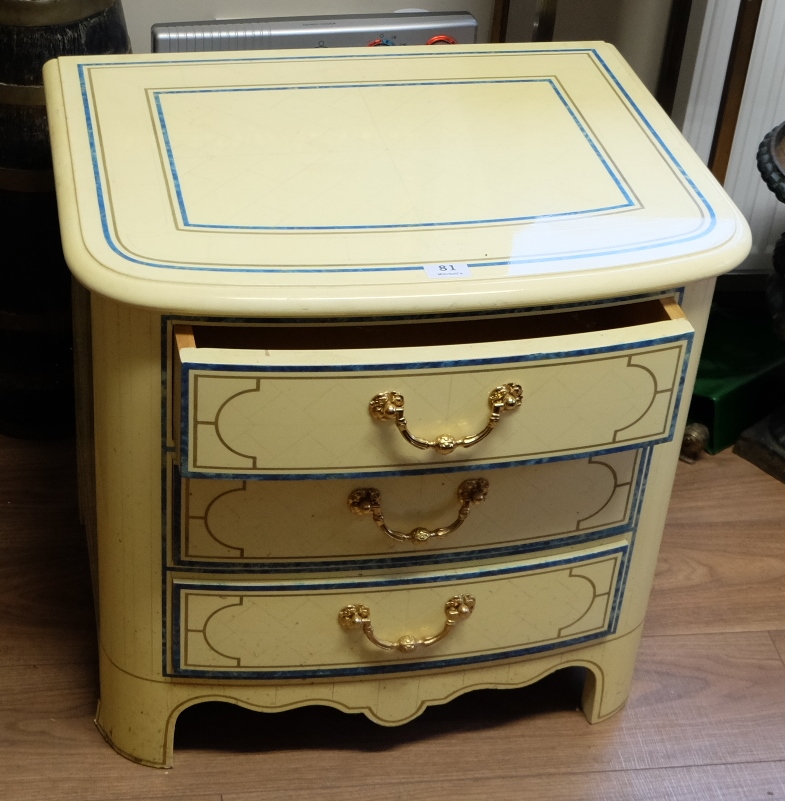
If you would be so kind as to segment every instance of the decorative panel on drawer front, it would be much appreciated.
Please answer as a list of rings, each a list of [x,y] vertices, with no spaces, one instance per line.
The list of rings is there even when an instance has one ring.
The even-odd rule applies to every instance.
[[[284,482],[202,479],[184,479],[176,490],[175,537],[172,557],[174,565],[238,571],[254,569],[269,572],[366,569],[462,561],[528,552],[545,547],[561,547],[632,530],[648,461],[648,451],[632,450],[587,458],[473,473],[472,478],[483,477],[489,482],[485,501],[475,504],[459,529],[446,536],[432,538],[425,542],[397,541],[379,530],[370,517],[352,514],[346,499],[360,485],[358,479],[337,479],[333,481]],[[381,508],[387,525],[397,531],[409,532],[419,526],[433,530],[454,520],[459,505],[455,495],[461,476],[439,474],[426,476],[374,477],[373,486],[381,492]]]
[[[175,576],[170,585],[173,624],[171,657],[173,675],[261,679],[292,679],[396,673],[491,662],[571,645],[605,636],[614,631],[628,549],[627,541],[593,548],[567,556],[512,562],[507,565],[439,572],[394,578],[256,582],[201,580]],[[472,595],[477,601],[470,618],[451,629],[445,640],[408,654],[379,648],[366,640],[361,631],[345,631],[339,624],[339,612],[350,604],[369,607],[377,637],[393,642],[405,634],[419,639],[438,633],[445,624],[445,604],[453,595]]]
[[[253,478],[330,478],[341,476],[401,475],[519,464],[598,453],[671,439],[693,329],[683,317],[569,335],[403,348],[290,350],[198,347],[180,347],[181,471],[186,476]],[[522,406],[503,416],[495,431],[470,449],[458,448],[447,456],[406,443],[393,422],[375,420],[369,412],[369,402],[379,393],[394,391],[404,396],[409,429],[417,436],[432,439],[446,433],[455,437],[471,436],[483,429],[489,418],[488,396],[495,387],[513,382],[522,386]]]

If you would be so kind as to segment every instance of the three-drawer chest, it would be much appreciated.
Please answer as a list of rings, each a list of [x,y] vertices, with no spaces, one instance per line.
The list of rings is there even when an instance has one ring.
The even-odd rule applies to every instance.
[[[170,766],[176,716],[191,704],[216,699],[267,712],[320,703],[396,726],[470,689],[520,687],[568,665],[585,668],[583,711],[595,723],[621,709],[629,688],[715,276],[736,266],[750,249],[747,225],[672,124],[613,49],[601,43],[550,45],[495,45],[64,58],[46,65],[45,76],[63,242],[75,283],[81,504],[91,543],[100,637],[99,729],[119,752],[146,765]]]

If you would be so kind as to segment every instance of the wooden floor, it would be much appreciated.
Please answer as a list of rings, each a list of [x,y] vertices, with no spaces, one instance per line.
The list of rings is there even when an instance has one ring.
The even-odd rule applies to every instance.
[[[73,443],[30,443],[0,437],[0,798],[15,801],[51,799],[209,801],[261,801],[294,798],[330,801],[414,799],[597,801],[741,799],[785,799],[785,487],[728,452],[680,468],[630,703],[617,717],[593,727],[575,710],[579,696],[578,676],[567,671],[525,690],[477,692],[428,711],[413,724],[384,730],[362,718],[319,707],[265,716],[218,704],[187,709],[176,726],[175,769],[164,771],[134,765],[112,752],[92,724],[97,688],[92,610],[86,550],[76,514]]]

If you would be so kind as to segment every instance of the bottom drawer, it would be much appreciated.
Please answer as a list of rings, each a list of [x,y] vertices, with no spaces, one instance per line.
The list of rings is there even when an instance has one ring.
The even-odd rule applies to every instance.
[[[177,577],[171,580],[172,637],[171,666],[172,675],[240,679],[293,679],[369,675],[465,666],[522,656],[606,636],[615,630],[629,544],[625,541],[548,559],[530,559],[507,564],[384,578],[247,582]],[[455,596],[463,597],[458,615],[451,614],[448,603]],[[357,617],[356,626],[341,626],[340,616],[346,608],[344,624]],[[443,634],[434,644],[421,643]]]

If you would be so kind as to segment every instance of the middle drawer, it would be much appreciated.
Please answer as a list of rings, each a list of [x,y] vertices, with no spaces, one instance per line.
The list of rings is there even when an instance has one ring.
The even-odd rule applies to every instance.
[[[335,479],[331,481],[261,481],[176,478],[172,557],[174,565],[236,571],[299,572],[379,568],[460,561],[561,547],[632,530],[649,459],[649,450],[631,450],[585,458],[511,468],[418,476]],[[484,481],[482,493],[458,497],[467,481],[473,487]],[[366,501],[373,490],[378,491],[375,514]]]

